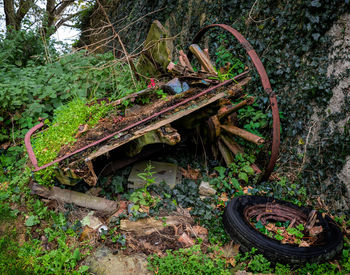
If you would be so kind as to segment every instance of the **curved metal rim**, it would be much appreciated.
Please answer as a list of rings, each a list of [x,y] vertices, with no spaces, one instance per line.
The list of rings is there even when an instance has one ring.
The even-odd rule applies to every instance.
[[[272,131],[272,138],[271,155],[270,160],[261,179],[262,180],[268,179],[272,172],[278,157],[279,152],[280,140],[280,120],[278,108],[276,95],[272,90],[270,82],[265,69],[260,59],[255,51],[249,42],[244,38],[242,34],[235,29],[227,25],[223,24],[213,24],[207,26],[203,28],[198,32],[193,40],[192,44],[198,43],[205,33],[209,30],[218,27],[223,29],[231,33],[239,42],[245,49],[250,57],[260,77],[262,85],[265,91],[269,97],[273,120]],[[191,59],[192,53],[188,51],[188,58]]]

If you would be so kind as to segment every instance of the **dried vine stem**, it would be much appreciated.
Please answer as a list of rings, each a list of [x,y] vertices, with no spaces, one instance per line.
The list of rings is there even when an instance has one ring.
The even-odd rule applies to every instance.
[[[127,51],[121,39],[119,34],[117,33],[112,24],[104,8],[101,4],[99,0],[97,0],[97,2],[99,5],[102,11],[105,16],[108,23],[111,28],[115,38],[117,38],[119,43],[121,46],[127,61],[134,86],[136,87],[136,83],[134,77],[134,73],[137,79],[138,77],[138,76],[136,72],[136,69],[133,63],[130,59]]]

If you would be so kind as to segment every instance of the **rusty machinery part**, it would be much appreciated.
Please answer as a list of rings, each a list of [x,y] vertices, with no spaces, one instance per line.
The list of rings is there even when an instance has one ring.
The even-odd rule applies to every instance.
[[[50,162],[41,166],[38,166],[38,162],[34,153],[31,143],[31,136],[39,129],[44,126],[44,123],[42,122],[30,129],[25,136],[25,145],[31,162],[34,167],[34,172],[39,171],[70,157],[83,151],[87,149],[97,145],[110,139],[116,135],[123,132],[130,130],[137,126],[150,121],[155,118],[161,115],[173,110],[202,96],[210,92],[219,88],[224,87],[230,84],[236,80],[239,80],[244,78],[248,75],[248,71],[247,71],[231,79],[227,80],[219,84],[209,88],[176,104],[166,108],[154,114],[128,126],[104,137],[85,146],[73,152],[69,153]]]
[[[191,44],[197,44],[208,30],[215,28],[221,28],[227,31],[233,35],[245,49],[250,57],[260,77],[262,85],[265,91],[269,97],[273,120],[272,131],[272,136],[271,155],[270,160],[265,170],[261,180],[265,180],[269,178],[269,177],[272,172],[278,157],[280,142],[280,120],[276,96],[272,89],[268,76],[264,67],[260,59],[255,51],[251,45],[238,31],[231,27],[227,25],[223,24],[213,24],[205,27],[200,30],[196,35]],[[192,54],[189,50],[188,57],[191,61]]]
[[[288,263],[297,264],[309,262],[320,262],[328,260],[334,257],[342,250],[343,244],[343,235],[341,231],[334,221],[328,216],[306,207],[299,207],[291,203],[275,199],[270,197],[252,196],[241,196],[235,198],[227,204],[223,217],[224,227],[234,241],[239,243],[242,252],[250,251],[252,247],[257,248],[259,253],[261,253],[270,260],[282,263]],[[306,229],[308,223],[313,222],[315,215],[316,214],[317,219],[316,226],[322,226],[323,230],[316,242],[308,247],[302,247],[292,244],[283,244],[279,241],[265,235],[256,229],[251,223],[251,218],[261,219],[261,222],[265,221],[282,221],[289,220],[296,225],[300,223],[304,224]]]

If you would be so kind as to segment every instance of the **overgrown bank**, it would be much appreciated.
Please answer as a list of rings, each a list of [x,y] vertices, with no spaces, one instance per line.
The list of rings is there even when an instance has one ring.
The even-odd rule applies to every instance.
[[[302,182],[312,196],[310,201],[315,201],[320,195],[331,210],[343,212],[347,212],[349,201],[349,191],[339,177],[350,151],[349,130],[348,88],[343,88],[344,102],[338,102],[340,110],[329,115],[327,109],[335,87],[339,81],[349,79],[349,70],[344,71],[341,75],[327,74],[328,64],[337,59],[337,55],[329,57],[332,42],[326,31],[350,9],[348,1],[294,1],[286,2],[264,0],[260,1],[189,1],[185,3],[175,1],[155,1],[151,4],[139,0],[137,4],[124,1],[116,1],[106,6],[109,16],[115,21],[124,18],[127,14],[127,18],[114,26],[117,31],[122,29],[123,40],[131,49],[136,48],[144,39],[154,15],[144,17],[125,29],[128,24],[147,14],[159,10],[156,17],[170,29],[170,36],[175,36],[178,43],[185,49],[200,27],[212,23],[225,23],[234,27],[246,37],[260,56],[270,78],[273,88],[277,95],[280,109],[283,113],[282,124],[283,149],[280,160],[280,169]],[[218,38],[224,38],[235,53],[242,54],[231,37],[213,32],[208,40],[213,52]],[[97,7],[90,12],[95,16],[81,20],[83,29],[100,26],[97,21],[102,15]],[[252,86],[261,97],[260,104],[264,105],[268,100],[261,89],[257,77]],[[314,138],[310,137],[315,129],[311,120],[316,111],[322,121]],[[105,36],[98,35],[91,38],[94,43]],[[345,126],[338,126],[338,120],[345,120]],[[88,43],[92,42],[83,36],[82,41]],[[344,55],[340,58],[345,62],[349,57]],[[345,36],[346,20],[342,28]],[[329,125],[336,125],[331,130]]]

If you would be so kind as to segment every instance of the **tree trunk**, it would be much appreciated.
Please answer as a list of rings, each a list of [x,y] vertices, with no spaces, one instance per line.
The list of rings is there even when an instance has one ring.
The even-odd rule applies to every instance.
[[[16,30],[20,30],[21,26],[21,23],[23,19],[28,12],[30,8],[34,3],[34,1],[32,0],[20,0],[18,5],[18,9],[16,12],[15,7],[15,5],[14,0],[4,0],[4,9],[6,21],[6,27],[7,31]]]

